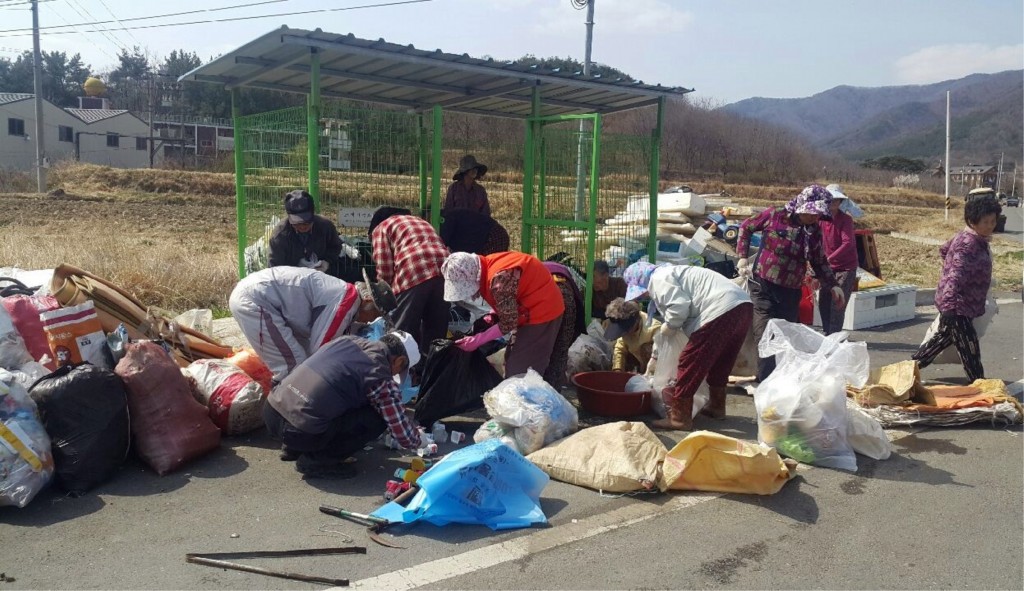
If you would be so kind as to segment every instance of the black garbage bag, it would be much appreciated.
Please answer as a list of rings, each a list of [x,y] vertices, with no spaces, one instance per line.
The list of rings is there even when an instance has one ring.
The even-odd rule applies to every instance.
[[[65,366],[38,380],[29,391],[37,405],[45,428],[51,439],[57,483],[72,494],[81,494],[109,479],[127,457],[130,441],[130,429],[126,387],[120,378],[111,371],[87,363],[74,366]]]
[[[415,419],[422,426],[429,429],[435,421],[466,411],[483,407],[482,395],[503,381],[502,377],[491,365],[481,351],[465,352],[454,346],[453,340],[439,339],[432,342],[425,361],[415,413]]]

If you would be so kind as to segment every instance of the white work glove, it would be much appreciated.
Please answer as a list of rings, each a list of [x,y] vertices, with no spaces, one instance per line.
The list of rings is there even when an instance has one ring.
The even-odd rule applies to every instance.
[[[648,377],[652,377],[655,372],[657,360],[652,357],[649,361],[646,368],[644,376]]]
[[[327,260],[323,260],[316,264],[314,268],[322,272],[327,272],[330,266]]]
[[[749,280],[752,276],[752,271],[748,259],[742,257],[737,260],[736,268],[738,276]]]
[[[308,268],[312,269],[315,268],[319,261],[311,261],[303,258],[297,263],[301,267]]]
[[[845,307],[845,297],[842,288],[838,286],[834,286],[831,290],[833,300],[832,307],[838,309]]]
[[[660,333],[662,337],[666,339],[671,337],[675,335],[679,330],[679,329],[672,327],[666,322],[661,325],[660,329]]]

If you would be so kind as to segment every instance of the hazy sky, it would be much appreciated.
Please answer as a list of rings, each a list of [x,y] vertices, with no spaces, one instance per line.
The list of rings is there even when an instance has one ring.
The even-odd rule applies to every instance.
[[[617,67],[646,82],[696,88],[695,97],[725,103],[751,97],[806,97],[841,84],[869,87],[931,83],[975,73],[1024,68],[1024,1],[1012,0],[595,0],[594,61]],[[109,70],[120,47],[142,46],[159,58],[180,47],[197,53],[206,60],[282,25],[341,33],[481,57],[509,59],[528,55],[584,58],[585,10],[574,10],[571,0],[435,0],[417,4],[174,27],[131,29],[139,26],[377,4],[387,0],[177,0],[171,3],[148,0],[48,0],[40,4],[41,27],[130,18],[250,4],[255,6],[157,19],[77,27],[81,30],[110,29],[106,32],[48,34],[57,31],[73,31],[67,27],[43,32],[42,49],[80,52],[94,71]],[[23,0],[0,0],[0,30],[31,28],[31,14]],[[13,58],[19,50],[31,48],[31,37],[17,31],[0,33],[0,55]]]

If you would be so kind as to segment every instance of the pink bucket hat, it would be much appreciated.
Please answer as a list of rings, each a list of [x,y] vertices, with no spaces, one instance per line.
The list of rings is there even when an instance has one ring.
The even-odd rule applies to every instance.
[[[461,252],[451,253],[442,266],[442,273],[445,281],[444,292],[444,300],[451,302],[464,301],[470,299],[480,291],[481,265],[479,256],[471,253]]]

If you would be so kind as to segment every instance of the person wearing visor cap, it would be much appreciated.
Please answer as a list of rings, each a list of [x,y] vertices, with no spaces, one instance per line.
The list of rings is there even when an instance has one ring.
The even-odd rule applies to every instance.
[[[662,392],[668,417],[652,422],[653,427],[664,429],[692,430],[694,395],[702,382],[707,380],[710,396],[708,403],[699,413],[717,419],[725,417],[728,378],[750,328],[753,315],[753,305],[747,293],[733,282],[717,272],[700,267],[677,265],[655,267],[649,263],[636,263],[624,272],[628,284],[627,301],[649,296],[650,303],[649,316],[660,315],[662,319],[661,334],[667,337],[681,329],[689,338],[677,360],[659,360],[656,340],[648,370],[651,375],[657,362],[677,363],[676,383]],[[640,266],[631,272],[635,264]]]
[[[842,301],[834,300],[832,290],[822,287],[818,288],[818,303],[823,331],[826,335],[841,331],[844,323],[846,306],[857,280],[858,259],[853,218],[842,210],[842,204],[849,200],[838,184],[831,184],[826,188],[833,197],[829,207],[830,219],[822,219],[819,223],[822,232],[824,252],[843,295]]]
[[[611,301],[605,309],[604,339],[613,342],[612,371],[623,371],[644,372],[649,364],[652,354],[654,338],[662,326],[659,320],[648,320],[648,315],[642,311],[640,305],[634,301],[627,301],[620,297]]]
[[[268,267],[287,266],[313,268],[335,276],[339,273],[339,259],[342,249],[342,242],[334,223],[325,217],[316,214],[312,196],[304,190],[296,190],[284,195],[284,204],[286,216],[274,229],[269,244],[269,256]]]
[[[347,332],[354,322],[367,323],[394,308],[394,297],[385,284],[367,282],[352,284],[313,269],[294,267],[271,267],[246,276],[234,288],[229,298],[229,308],[250,345],[273,373],[275,381],[280,381],[314,352],[334,338]]]
[[[354,336],[342,336],[320,348],[293,371],[270,393],[263,408],[263,418],[271,435],[282,442],[281,460],[296,460],[296,470],[306,478],[344,478],[355,476],[355,468],[345,460],[387,430],[401,447],[415,450],[421,443],[418,428],[404,411],[399,385],[410,368],[420,361],[419,346],[408,332],[396,331],[384,335],[378,342]]]
[[[834,304],[838,307],[845,307],[845,297],[825,256],[819,220],[828,217],[832,195],[824,187],[815,184],[805,188],[783,207],[769,208],[742,223],[736,247],[738,257],[737,272],[746,279],[755,311],[753,327],[755,341],[759,342],[770,320],[775,318],[798,323],[802,287],[809,263],[822,288],[831,291]],[[775,369],[775,357],[758,359],[757,380],[762,383]],[[762,232],[762,245],[752,266],[749,261],[751,236],[757,232]]]

